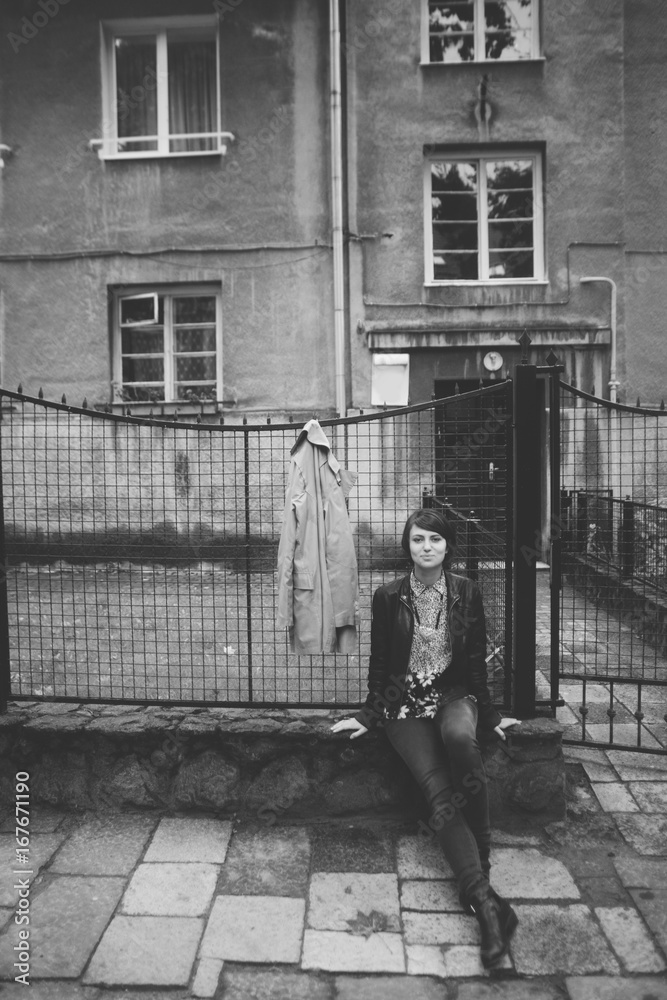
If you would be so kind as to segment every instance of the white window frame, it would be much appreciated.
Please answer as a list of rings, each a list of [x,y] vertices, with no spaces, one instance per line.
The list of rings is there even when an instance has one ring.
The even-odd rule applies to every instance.
[[[183,410],[192,405],[189,400],[173,398],[173,387],[175,383],[175,360],[173,338],[173,298],[205,296],[216,297],[216,375],[215,400],[207,399],[198,404],[218,409],[222,406],[223,398],[222,315],[222,298],[220,285],[210,284],[193,284],[124,286],[112,289],[112,375],[113,403],[134,408],[160,408],[164,406]],[[166,297],[164,305],[164,375],[165,401],[124,400],[120,394],[123,385],[122,356],[121,300],[146,296],[152,294]],[[131,328],[142,329],[147,323],[132,324]]]
[[[534,149],[517,147],[499,148],[482,152],[473,148],[468,150],[442,151],[426,155],[424,165],[424,228],[425,250],[425,285],[436,286],[489,286],[539,284],[546,284],[544,243],[545,233],[544,218],[542,153]],[[533,163],[534,190],[533,195],[533,216],[534,274],[533,278],[488,278],[489,253],[488,238],[488,221],[482,209],[486,204],[486,172],[478,169],[478,241],[480,278],[470,280],[454,279],[438,279],[434,278],[431,188],[431,163],[436,162],[468,162],[475,161],[479,164],[489,161],[493,162],[507,159],[530,159]]]
[[[90,139],[90,145],[102,160],[151,159],[196,156],[220,156],[226,153],[227,141],[234,138],[233,133],[222,131],[221,116],[221,82],[219,21],[215,15],[195,15],[187,17],[141,18],[101,21],[100,26],[102,100],[102,139]],[[169,113],[167,63],[167,35],[169,31],[193,29],[210,29],[216,43],[216,75],[217,119],[214,132],[171,135],[169,131]],[[156,39],[157,113],[157,135],[145,137],[119,137],[117,130],[115,38],[129,35],[154,35]],[[212,138],[216,141],[214,148],[208,150],[170,151],[170,139]],[[119,147],[131,139],[138,142],[142,139],[157,141],[157,148],[153,150],[124,150]]]
[[[499,60],[499,59],[486,59],[485,34],[484,0],[469,0],[475,4],[474,37],[474,46],[475,54],[474,59],[468,62],[452,63],[446,63],[442,61],[430,61],[429,0],[421,0],[422,7],[421,26],[421,64],[432,66],[463,66],[478,63],[486,63],[496,66],[505,63],[513,65],[537,61],[544,61],[540,48],[540,30],[539,26],[540,0],[532,0],[532,22],[531,53],[530,57]]]

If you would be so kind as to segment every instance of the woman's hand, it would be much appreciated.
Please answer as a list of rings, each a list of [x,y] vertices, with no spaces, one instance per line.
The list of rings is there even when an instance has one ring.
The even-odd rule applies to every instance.
[[[350,729],[351,730],[355,730],[350,734],[350,739],[354,739],[368,732],[368,728],[364,726],[355,719],[353,717],[348,719],[340,720],[331,727],[331,731],[335,733]]]
[[[520,725],[520,721],[514,718],[506,718],[502,718],[500,724],[494,728],[494,732],[504,741],[506,740],[506,736],[503,731],[506,728],[516,725]]]

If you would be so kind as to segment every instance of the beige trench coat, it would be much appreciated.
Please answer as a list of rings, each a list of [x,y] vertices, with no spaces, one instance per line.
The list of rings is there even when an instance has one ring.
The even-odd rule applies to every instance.
[[[326,435],[316,420],[311,420],[304,427],[292,451],[292,455],[278,556],[278,605],[277,628],[289,628],[291,647],[295,653],[309,654],[353,651],[356,637],[356,618],[358,595],[357,560],[345,500],[356,480],[356,474],[342,469],[332,452]]]

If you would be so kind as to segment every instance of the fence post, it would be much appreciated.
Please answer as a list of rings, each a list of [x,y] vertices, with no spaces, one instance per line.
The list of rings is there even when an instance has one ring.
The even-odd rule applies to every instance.
[[[6,540],[5,536],[2,461],[1,432],[0,435],[0,713],[6,713],[11,689],[8,601]],[[0,413],[0,425],[3,420]]]
[[[514,388],[514,524],[513,677],[513,713],[520,718],[529,718],[535,715],[536,698],[535,687],[536,663],[536,567],[540,537],[540,455],[539,438],[540,416],[536,366],[524,362],[515,367]]]
[[[244,507],[245,551],[246,591],[246,610],[247,620],[246,624],[248,668],[248,701],[253,702],[253,646],[252,623],[251,552],[250,486],[250,464],[249,431],[245,428],[243,432],[244,448]]]

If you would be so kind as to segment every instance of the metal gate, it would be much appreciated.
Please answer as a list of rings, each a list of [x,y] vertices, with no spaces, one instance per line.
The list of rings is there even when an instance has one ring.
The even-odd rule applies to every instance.
[[[290,450],[301,427],[295,423],[254,425],[138,416],[50,402],[18,392],[1,391],[0,560],[7,570],[0,578],[0,701],[29,699],[235,706],[353,706],[365,699],[372,595],[377,586],[407,571],[399,540],[407,515],[457,477],[462,454],[443,452],[437,429],[445,408],[469,454],[483,456],[498,433],[508,435],[510,382],[474,393],[395,410],[321,422],[340,461],[359,475],[348,506],[357,549],[360,585],[358,644],[352,653],[298,657],[290,651],[285,633],[276,631],[276,555],[282,522]],[[507,567],[502,537],[496,534],[497,512],[478,505],[472,483],[471,510],[456,513],[462,542],[460,568],[476,576],[484,593],[489,624],[489,670],[496,702],[509,708]]]
[[[560,433],[552,457],[552,478],[561,483],[555,498],[552,519],[552,578],[559,596],[558,630],[552,635],[558,664],[557,693],[566,704],[560,713],[566,725],[565,741],[593,746],[665,754],[667,745],[667,412],[612,403],[560,382],[560,370],[554,366],[552,377],[553,416],[560,422]]]

